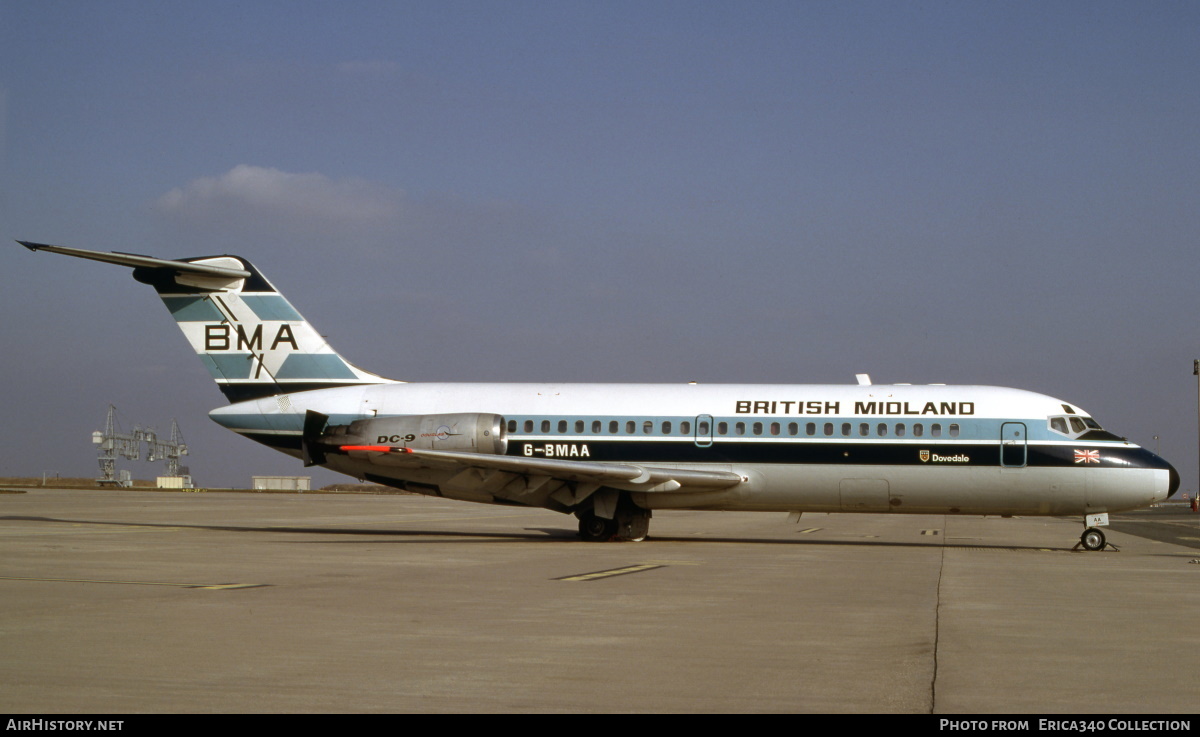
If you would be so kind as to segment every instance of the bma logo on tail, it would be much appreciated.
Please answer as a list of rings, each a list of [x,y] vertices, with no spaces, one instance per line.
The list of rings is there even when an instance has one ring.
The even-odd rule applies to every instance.
[[[249,350],[262,351],[264,343],[263,336],[263,324],[257,324],[251,334],[247,337],[244,325],[238,324],[236,328],[237,345],[235,349],[232,344],[230,325],[223,323],[206,325],[204,335],[204,351]],[[282,343],[290,345],[292,350],[300,350],[290,324],[284,323],[279,325],[269,350],[276,351]]]

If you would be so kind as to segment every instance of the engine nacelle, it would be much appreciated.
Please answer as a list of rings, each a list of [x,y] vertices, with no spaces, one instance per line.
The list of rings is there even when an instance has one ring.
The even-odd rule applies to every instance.
[[[374,418],[354,421],[350,424],[329,427],[320,439],[323,444],[335,446],[348,445],[383,445],[430,450],[461,451],[503,455],[506,451],[507,441],[506,423],[503,417],[495,414],[469,413],[431,415],[406,415]]]

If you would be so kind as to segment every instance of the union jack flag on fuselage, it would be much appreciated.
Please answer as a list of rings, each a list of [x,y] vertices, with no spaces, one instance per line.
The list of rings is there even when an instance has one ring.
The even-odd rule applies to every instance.
[[[1079,464],[1093,463],[1100,464],[1099,450],[1083,450],[1075,449],[1074,452],[1075,463]]]

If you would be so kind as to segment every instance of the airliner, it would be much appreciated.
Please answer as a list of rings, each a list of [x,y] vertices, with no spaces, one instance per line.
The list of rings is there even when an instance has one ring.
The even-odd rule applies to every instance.
[[[867,375],[848,385],[408,383],[369,373],[344,360],[255,266],[241,256],[222,255],[175,260],[17,241],[30,249],[132,267],[133,278],[154,288],[230,404],[209,412],[219,425],[317,467],[416,493],[481,503],[545,508],[577,517],[580,538],[591,541],[645,539],[655,510],[706,510],[844,513],[1079,516],[1085,525],[1076,549],[1103,550],[1109,514],[1162,502],[1178,491],[1178,471],[1157,455],[1103,428],[1089,413],[1072,403],[1029,391],[991,386],[873,384]]]

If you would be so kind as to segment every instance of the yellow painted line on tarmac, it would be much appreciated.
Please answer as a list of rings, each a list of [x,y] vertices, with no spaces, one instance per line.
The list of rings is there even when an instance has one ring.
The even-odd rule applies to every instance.
[[[558,578],[552,580],[567,581],[589,581],[643,572],[660,568],[666,567],[664,564],[646,563],[619,568],[576,575]]]
[[[187,586],[193,588],[198,588],[210,590],[243,589],[248,588],[266,587],[268,584],[251,584],[247,583],[243,584],[232,583],[232,584],[198,585]]]
[[[799,530],[798,533],[801,534],[809,534],[817,532],[824,528],[806,528],[808,529]]]
[[[645,564],[654,564],[662,566],[683,565],[702,565],[702,563],[698,561],[674,560],[647,560]]]
[[[221,589],[235,589],[263,587],[267,584],[236,583],[212,584],[206,584],[175,582],[163,582],[93,579],[49,578],[0,576],[0,580],[43,582],[87,583],[162,586],[216,590]]]

